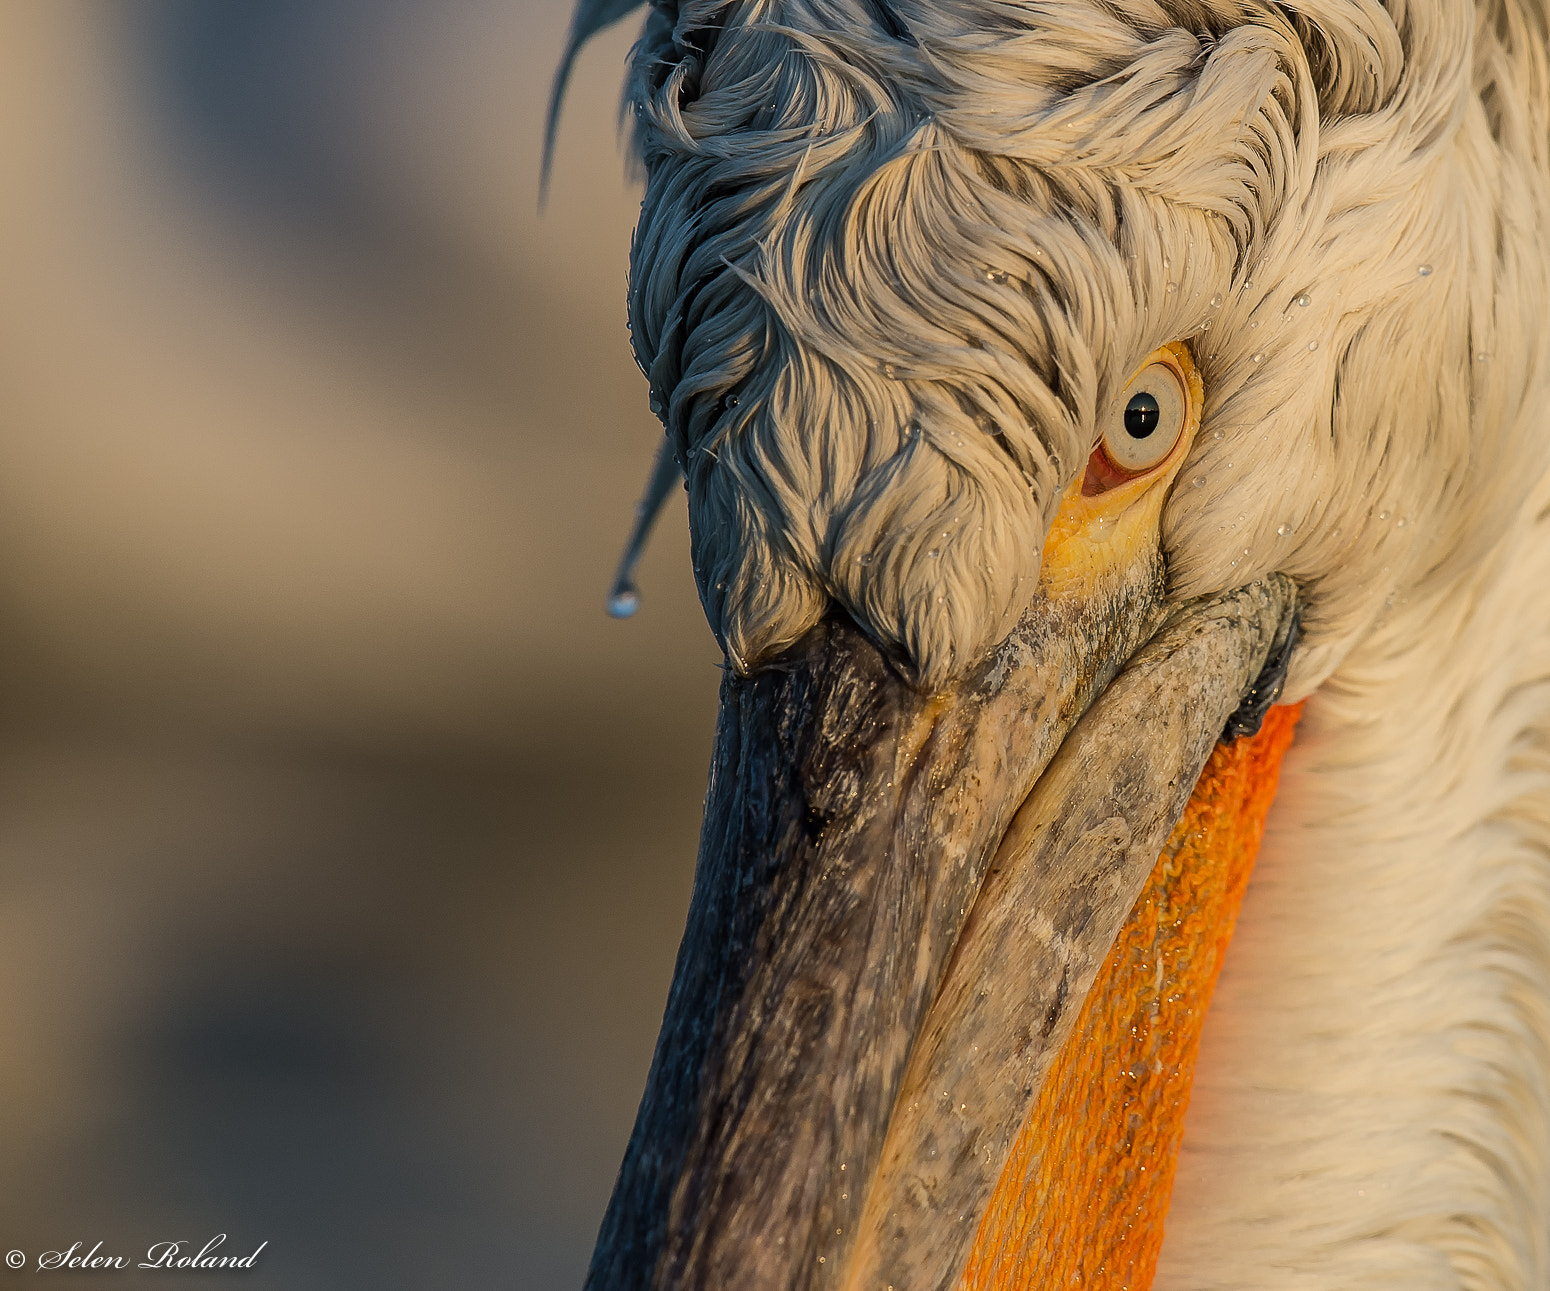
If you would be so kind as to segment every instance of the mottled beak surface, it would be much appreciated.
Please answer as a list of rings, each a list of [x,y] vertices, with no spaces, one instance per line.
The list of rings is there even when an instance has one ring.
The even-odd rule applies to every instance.
[[[747,676],[727,672],[692,905],[649,1083],[594,1258],[589,1287],[769,1291],[830,1287],[933,1291],[956,1286],[1017,1136],[1119,930],[1234,712],[1272,699],[1251,694],[1294,633],[1295,587],[1278,575],[1203,602],[1170,603],[1158,537],[1159,508],[1198,423],[1198,378],[1190,424],[1161,462],[1136,473],[1099,461],[1069,491],[1046,544],[1039,592],[1013,633],[987,658],[941,693],[921,694],[905,669],[842,615],[829,616],[783,657]]]

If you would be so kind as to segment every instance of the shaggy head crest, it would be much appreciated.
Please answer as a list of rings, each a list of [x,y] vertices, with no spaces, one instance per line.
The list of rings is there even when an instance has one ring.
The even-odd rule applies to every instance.
[[[1490,259],[1492,248],[1459,248],[1437,218],[1459,129],[1533,129],[1532,122],[1459,121],[1453,79],[1471,74],[1446,31],[1406,31],[1378,4],[1239,5],[980,0],[886,6],[875,0],[688,0],[653,8],[634,56],[629,95],[647,185],[632,256],[630,316],[635,351],[688,486],[695,574],[708,617],[734,666],[745,671],[792,644],[837,603],[933,689],[981,656],[1008,631],[1035,592],[1044,535],[1065,489],[1084,470],[1101,410],[1154,347],[1187,337],[1207,380],[1206,422],[1165,518],[1165,544],[1174,591],[1197,596],[1280,569],[1304,581],[1309,646],[1294,691],[1317,681],[1390,590],[1459,532],[1457,494],[1425,498],[1396,533],[1382,497],[1405,492],[1408,453],[1431,454],[1430,479],[1464,479],[1485,354],[1495,358],[1493,401],[1520,398],[1530,357],[1499,345],[1491,317],[1473,318],[1474,344],[1437,318],[1479,305],[1461,298],[1470,255]],[[1366,370],[1395,372],[1395,345],[1435,376],[1399,389],[1352,380]],[[1500,32],[1503,48],[1533,34]]]

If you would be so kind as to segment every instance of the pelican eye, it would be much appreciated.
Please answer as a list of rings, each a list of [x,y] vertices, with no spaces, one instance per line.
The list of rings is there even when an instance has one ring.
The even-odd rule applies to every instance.
[[[1174,342],[1151,353],[1100,415],[1097,442],[1091,451],[1081,488],[1082,496],[1095,497],[1132,481],[1164,478],[1171,479],[1198,424],[1203,398],[1203,383],[1185,342]]]
[[[1188,411],[1185,387],[1171,362],[1153,361],[1145,365],[1119,394],[1102,430],[1101,447],[1111,467],[1122,476],[1133,476],[1147,472],[1167,458],[1184,430]]]

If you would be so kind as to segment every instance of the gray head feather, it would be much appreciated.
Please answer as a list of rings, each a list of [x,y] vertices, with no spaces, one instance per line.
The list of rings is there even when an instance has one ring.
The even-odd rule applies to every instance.
[[[561,108],[575,60],[581,49],[592,37],[640,7],[644,0],[580,0],[573,17],[565,48],[555,75],[546,115],[540,179],[540,203],[546,196],[552,167],[553,155]]]

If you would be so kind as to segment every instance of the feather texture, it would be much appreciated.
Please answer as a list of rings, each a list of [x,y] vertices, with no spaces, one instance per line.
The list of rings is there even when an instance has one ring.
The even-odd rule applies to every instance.
[[[1310,692],[1394,595],[1440,564],[1477,561],[1540,473],[1546,445],[1520,416],[1543,364],[1537,334],[1513,326],[1545,298],[1543,258],[1545,95],[1541,19],[1510,4],[1480,18],[1464,3],[1389,10],[1372,3],[1225,6],[964,1],[900,9],[919,45],[892,39],[862,0],[689,0],[650,12],[629,87],[648,184],[632,262],[631,321],[637,355],[689,484],[695,570],[707,616],[740,669],[788,646],[836,601],[934,687],[983,654],[1016,620],[1036,579],[1043,534],[1061,490],[1084,467],[1099,411],[1157,344],[1190,337],[1208,381],[1207,424],[1165,518],[1170,570],[1179,595],[1211,594],[1278,568],[1299,578],[1310,606],[1291,693]],[[1523,469],[1481,473],[1479,463],[1507,460]]]
[[[643,0],[581,0],[575,11],[565,47],[553,81],[545,121],[540,183],[540,201],[546,198],[561,110],[576,57],[582,48],[593,36],[627,16],[642,4]]]
[[[1337,438],[1369,418],[1387,426],[1388,454],[1371,468],[1388,540],[1361,563],[1395,580],[1373,625],[1309,704],[1206,1032],[1157,1288],[1534,1288],[1550,1283],[1550,621],[1550,490],[1544,474],[1544,287],[1546,93],[1544,15],[1535,7],[1493,2],[1476,12],[1413,7],[1401,12],[1405,83],[1441,99],[1406,110],[1423,147],[1392,148],[1392,198],[1412,208],[1398,236],[1433,225],[1454,230],[1444,253],[1420,252],[1453,282],[1439,318],[1394,309],[1348,343],[1366,379],[1344,382],[1329,422]],[[1382,564],[1418,495],[1428,501],[1426,561]],[[1394,461],[1409,419],[1412,463]]]
[[[1550,510],[1520,517],[1459,593],[1398,604],[1309,703],[1207,1025],[1156,1291],[1256,1288],[1538,1288],[1550,1281],[1550,658],[1543,589],[1550,585]]]

